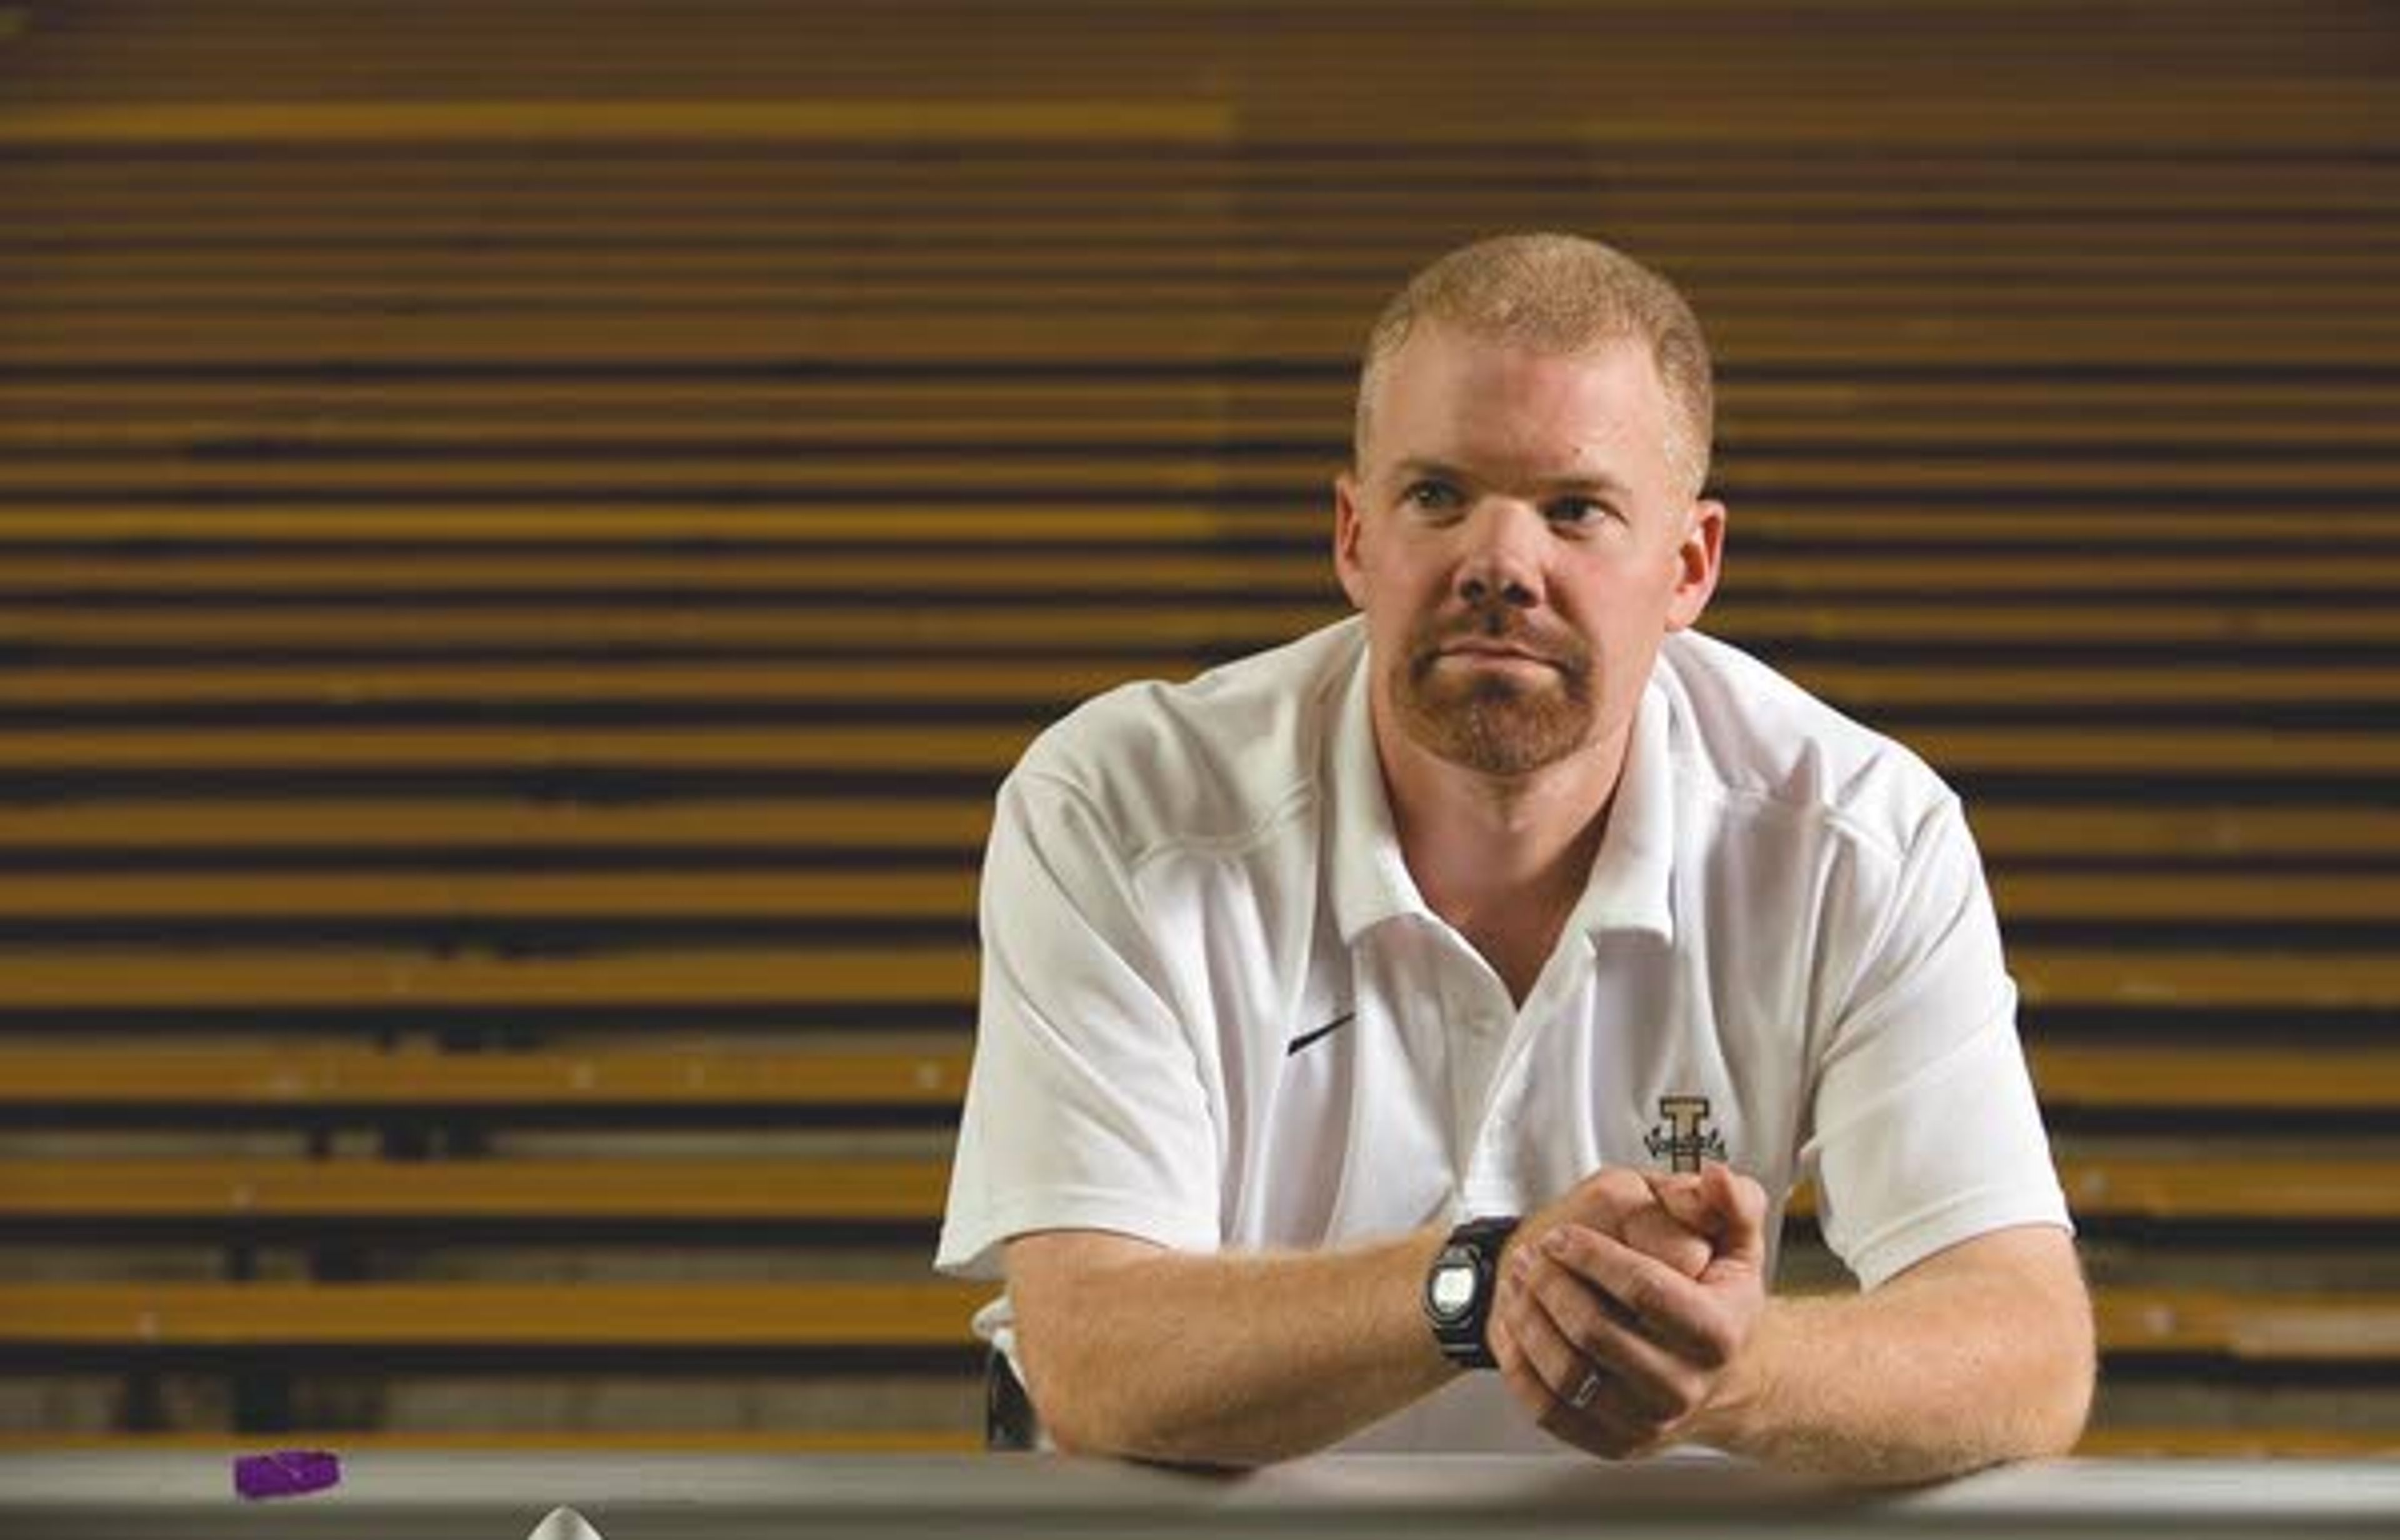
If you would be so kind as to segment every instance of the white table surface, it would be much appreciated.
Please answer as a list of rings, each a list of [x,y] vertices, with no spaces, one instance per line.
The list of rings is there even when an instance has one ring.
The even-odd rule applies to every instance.
[[[606,1540],[819,1540],[871,1534],[881,1540],[1551,1540],[1572,1534],[1813,1537],[1868,1533],[1905,1540],[2073,1540],[2079,1536],[2400,1535],[2400,1462],[2062,1462],[2002,1469],[1900,1495],[1847,1493],[1722,1461],[1673,1460],[1626,1467],[1561,1458],[1327,1456],[1239,1477],[1193,1475],[1113,1463],[1036,1456],[791,1456],[365,1451],[345,1458],[342,1483],[327,1492],[257,1503],[235,1496],[228,1455],[179,1451],[73,1451],[0,1455],[0,1535],[8,1540],[212,1540],[219,1535],[353,1540],[525,1540],[555,1506],[569,1506]]]

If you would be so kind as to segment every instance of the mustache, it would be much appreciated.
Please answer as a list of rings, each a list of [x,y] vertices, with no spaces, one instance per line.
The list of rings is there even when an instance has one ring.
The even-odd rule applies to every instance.
[[[1548,661],[1572,677],[1580,677],[1589,673],[1590,652],[1581,637],[1566,628],[1555,628],[1529,621],[1518,609],[1505,604],[1480,604],[1461,614],[1430,617],[1416,628],[1411,638],[1410,658],[1411,672],[1421,678],[1432,670],[1444,651],[1459,642],[1473,641],[1500,644]]]

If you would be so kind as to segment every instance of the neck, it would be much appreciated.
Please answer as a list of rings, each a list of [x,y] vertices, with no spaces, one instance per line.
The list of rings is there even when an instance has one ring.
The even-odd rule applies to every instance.
[[[1630,731],[1624,729],[1552,765],[1521,776],[1490,776],[1441,758],[1409,738],[1377,692],[1372,703],[1374,735],[1398,837],[1411,877],[1430,907],[1479,949],[1521,1004],[1555,946],[1560,931],[1586,886],[1622,770]]]

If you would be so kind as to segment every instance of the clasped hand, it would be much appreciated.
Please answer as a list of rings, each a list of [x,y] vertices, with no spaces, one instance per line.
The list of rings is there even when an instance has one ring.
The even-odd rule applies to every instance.
[[[1713,1163],[1695,1176],[1604,1168],[1522,1222],[1503,1256],[1500,1283],[1488,1329],[1490,1346],[1513,1396],[1554,1436],[1606,1458],[1643,1454],[1676,1440],[1711,1404],[1765,1307],[1765,1193],[1756,1182]]]

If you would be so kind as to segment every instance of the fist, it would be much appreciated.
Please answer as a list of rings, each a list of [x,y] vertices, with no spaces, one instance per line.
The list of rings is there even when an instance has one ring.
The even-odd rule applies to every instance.
[[[1512,1394],[1548,1432],[1592,1452],[1615,1459],[1650,1451],[1673,1440],[1713,1397],[1765,1307],[1765,1192],[1755,1181],[1713,1165],[1697,1176],[1602,1172],[1521,1226],[1507,1254],[1490,1329],[1491,1346]],[[1590,1217],[1614,1218],[1613,1225],[1586,1222]]]

